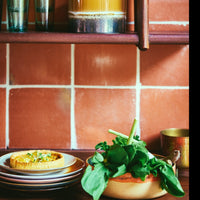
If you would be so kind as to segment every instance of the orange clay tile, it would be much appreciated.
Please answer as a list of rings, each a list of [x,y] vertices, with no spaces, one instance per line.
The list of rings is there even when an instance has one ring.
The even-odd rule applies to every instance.
[[[5,142],[6,134],[6,129],[5,131],[6,123],[6,89],[2,88],[0,88],[0,149],[3,148],[7,147],[6,146],[6,140]]]
[[[98,45],[84,45],[80,44],[75,46],[75,83],[78,85],[135,85],[136,79],[136,47],[133,45],[106,45],[102,44]]]
[[[75,105],[76,105],[75,109],[76,131],[77,136],[78,148],[84,149],[94,149],[95,145],[100,142],[105,141],[111,142],[115,137],[113,134],[108,133],[108,129],[113,129],[123,133],[129,135],[131,129],[132,123],[136,113],[135,108],[136,98],[135,94],[135,90],[124,89],[124,90],[117,89],[113,90],[107,89],[76,89],[76,94],[75,98],[76,100]]]
[[[6,44],[0,44],[0,84],[5,84],[6,82]]]
[[[71,48],[69,44],[10,44],[10,83],[14,85],[17,84],[50,84],[59,85],[70,84],[71,62],[70,63],[71,53]]]
[[[34,88],[26,88],[22,89],[13,89],[10,91],[9,102],[9,134],[10,148],[51,148],[55,149],[70,148],[70,100],[71,98],[69,89],[56,89]]]
[[[146,85],[161,86],[159,85],[168,86],[188,86],[189,84],[189,46],[187,45],[151,45],[151,48],[147,51],[145,52],[141,52],[141,81],[142,85]]]
[[[164,129],[171,128],[189,128],[189,91],[186,89],[142,89],[141,94],[141,111],[140,118],[141,134],[141,138],[146,141],[150,150],[157,151],[160,149],[160,131]]]

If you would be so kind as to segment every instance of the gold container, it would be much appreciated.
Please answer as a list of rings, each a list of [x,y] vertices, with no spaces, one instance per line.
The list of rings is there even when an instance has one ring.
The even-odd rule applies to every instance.
[[[70,11],[83,12],[93,12],[97,11],[102,12],[109,11],[114,12],[124,12],[126,8],[125,5],[125,1],[127,0],[70,0],[69,3],[69,9]]]
[[[189,129],[184,129],[172,128],[170,129],[166,129],[161,131],[161,147],[164,155],[168,156],[169,155],[175,150],[180,150],[181,155],[180,158],[177,162],[177,167],[180,168],[189,168]]]

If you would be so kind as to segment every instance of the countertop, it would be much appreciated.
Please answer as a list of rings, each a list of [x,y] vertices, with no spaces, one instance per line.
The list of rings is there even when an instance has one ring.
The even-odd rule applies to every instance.
[[[82,188],[80,183],[77,183],[77,184],[65,189],[53,191],[43,192],[25,192],[17,191],[6,189],[0,187],[0,200],[22,200],[26,199],[35,200],[57,200],[55,199],[64,200],[92,200],[92,197],[85,192]],[[180,176],[179,179],[183,188],[185,192],[186,193],[184,197],[180,198],[175,197],[169,194],[168,194],[156,199],[163,200],[189,200],[189,177],[186,177]],[[94,153],[94,151],[74,150],[69,150],[67,151],[61,150],[61,152],[68,153],[78,157],[84,160],[88,157]],[[8,150],[10,151],[4,150],[0,150],[0,156],[13,151],[15,150]],[[106,197],[102,196],[99,200],[113,200],[110,198]]]

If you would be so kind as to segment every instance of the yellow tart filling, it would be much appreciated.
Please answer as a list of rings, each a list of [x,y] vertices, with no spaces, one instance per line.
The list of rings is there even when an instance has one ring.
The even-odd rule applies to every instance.
[[[28,150],[30,151],[26,151],[16,152],[11,155],[10,161],[10,165],[12,168],[23,169],[46,169],[63,167],[64,165],[64,157],[61,153],[53,151],[47,150]]]

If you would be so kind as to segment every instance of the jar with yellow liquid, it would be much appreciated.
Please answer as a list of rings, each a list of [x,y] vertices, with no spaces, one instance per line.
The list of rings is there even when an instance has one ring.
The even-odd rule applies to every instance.
[[[70,32],[95,33],[121,33],[125,32],[126,20],[126,0],[69,0],[69,8],[68,12],[69,20],[69,26]]]

